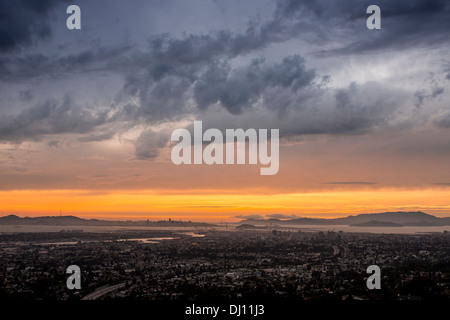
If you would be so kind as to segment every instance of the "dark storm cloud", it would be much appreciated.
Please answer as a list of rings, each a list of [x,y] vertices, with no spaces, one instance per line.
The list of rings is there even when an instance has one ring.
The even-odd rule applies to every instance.
[[[203,129],[216,128],[220,130],[225,134],[225,130],[231,128],[251,128],[258,129],[276,128],[280,129],[280,136],[285,142],[294,141],[299,137],[305,135],[318,135],[327,134],[336,135],[363,134],[378,131],[384,132],[397,126],[398,117],[402,114],[401,108],[407,92],[390,88],[389,85],[375,82],[369,82],[361,85],[354,83],[345,88],[339,89],[321,88],[317,85],[309,85],[303,88],[296,93],[289,88],[267,88],[255,107],[245,107],[239,116],[233,115],[225,109],[212,108],[195,114],[195,119],[203,121]],[[192,124],[186,128],[192,132],[193,128]],[[280,113],[280,108],[284,108],[284,111]]]
[[[344,28],[357,29],[348,35],[354,42],[346,47],[349,53],[355,53],[353,46],[376,41],[381,48],[389,44],[389,36],[381,35],[369,40],[365,23],[368,15],[364,12],[370,2],[350,1],[332,5],[328,2],[290,1],[279,1],[277,9],[272,18],[265,22],[250,24],[245,33],[235,34],[225,31],[212,33],[205,35],[190,35],[183,39],[172,39],[167,35],[156,37],[150,43],[149,52],[141,54],[138,60],[148,65],[145,73],[128,77],[125,87],[128,93],[137,96],[140,102],[139,116],[147,115],[149,119],[166,119],[194,111],[182,106],[183,102],[192,97],[201,111],[217,103],[233,114],[237,115],[251,109],[255,102],[262,102],[266,108],[278,108],[280,112],[286,109],[304,109],[305,99],[324,94],[325,90],[319,90],[318,83],[315,91],[309,90],[309,97],[305,95],[297,95],[298,88],[312,87],[315,80],[315,69],[307,70],[301,58],[286,58],[280,63],[271,68],[263,63],[256,61],[236,69],[232,69],[227,61],[232,58],[262,49],[271,44],[299,37],[319,44],[325,40],[337,42],[334,35]],[[330,107],[332,112],[326,107],[317,106],[317,110],[301,111],[312,119],[302,131],[312,133],[358,132],[382,123],[398,106],[397,95],[384,88],[388,96],[372,97],[375,91],[362,85],[356,88],[343,89],[335,93],[336,107]],[[440,10],[448,6],[440,1],[429,4],[418,1],[408,2],[402,1],[397,5],[387,2],[380,3],[388,19],[399,17],[403,20],[409,15],[416,17],[434,16]],[[434,98],[444,92],[441,86],[431,93],[418,93],[418,103]],[[423,37],[425,33],[441,36],[446,35],[443,28],[434,29],[423,26],[418,36]],[[396,100],[394,105],[388,108],[382,104],[390,99]],[[368,102],[359,94],[362,90],[371,97]],[[396,29],[391,34],[403,29],[395,23]],[[157,89],[160,83],[164,89]],[[343,46],[341,53],[347,52]],[[419,45],[425,39],[420,38]],[[400,39],[396,44],[404,40]]]
[[[213,104],[219,102],[232,114],[240,114],[245,107],[249,107],[259,99],[267,88],[272,87],[289,88],[292,94],[296,92],[303,87],[311,85],[315,75],[315,70],[307,70],[304,64],[304,60],[299,56],[285,57],[280,64],[269,66],[265,65],[264,61],[254,60],[248,65],[232,71],[226,64],[212,64],[197,82],[194,88],[194,97],[200,109],[204,109]]]
[[[450,27],[450,2],[443,0],[401,0],[397,1],[383,0],[374,1],[366,0],[352,0],[335,2],[325,1],[279,0],[274,20],[289,21],[283,24],[295,28],[306,37],[311,37],[312,41],[324,40],[336,43],[337,48],[330,50],[320,49],[321,54],[349,54],[379,50],[389,50],[424,47],[449,43],[448,31]],[[381,9],[381,30],[370,30],[366,28],[366,21],[369,16],[366,12],[367,7],[371,5],[378,5]],[[343,31],[347,31],[346,38],[339,36]]]
[[[235,34],[226,30],[200,35],[191,34],[181,39],[172,38],[167,34],[152,36],[148,44],[148,49],[142,52],[127,44],[120,45],[115,48],[90,49],[76,54],[70,54],[66,56],[49,56],[41,54],[30,54],[23,57],[4,58],[0,60],[0,70],[4,71],[0,78],[7,79],[16,75],[22,76],[26,79],[44,75],[75,71],[89,71],[95,68],[105,71],[121,72],[125,74],[134,73],[138,70],[146,69],[146,76],[152,81],[158,81],[166,76],[179,74],[188,68],[199,68],[217,59],[222,58],[228,59],[264,48],[273,43],[288,40],[294,36],[293,30],[286,30],[277,20],[272,20],[257,26],[251,24],[245,32]]]
[[[36,140],[40,139],[42,135],[66,133],[88,133],[98,126],[107,121],[107,111],[92,111],[88,108],[75,105],[67,95],[62,104],[54,100],[49,100],[24,110],[17,115],[11,116],[0,116],[0,141],[9,141]]]
[[[148,130],[143,131],[138,138],[135,143],[135,154],[138,159],[151,159],[156,158],[159,154],[159,150],[167,145],[170,135],[164,132],[158,132],[150,129],[146,129]]]
[[[283,133],[288,134],[298,135],[305,134],[360,134],[369,132],[376,128],[386,129],[391,123],[395,124],[397,113],[405,97],[405,93],[399,90],[395,90],[390,88],[385,84],[374,82],[360,84],[352,83],[346,88],[333,90],[329,89],[323,90],[319,92],[306,103],[302,104],[303,100],[294,100],[293,104],[292,111],[287,113]],[[325,96],[329,96],[328,100]]]
[[[435,0],[389,1],[368,1],[352,0],[335,2],[319,1],[278,0],[276,9],[271,18],[262,22],[249,21],[247,30],[239,33],[224,30],[202,34],[190,34],[181,39],[171,38],[169,34],[154,36],[150,39],[148,50],[144,52],[135,51],[134,56],[125,56],[125,52],[129,52],[132,47],[103,48],[60,57],[53,57],[30,55],[23,58],[0,61],[0,67],[8,69],[9,64],[15,65],[14,71],[27,74],[26,70],[38,68],[28,74],[32,77],[43,72],[48,72],[48,66],[53,66],[55,72],[59,70],[66,71],[91,69],[93,62],[101,61],[103,68],[112,70],[133,71],[137,68],[146,67],[153,81],[157,81],[166,75],[177,73],[182,66],[203,65],[222,58],[229,59],[265,48],[270,45],[296,38],[305,40],[312,43],[321,45],[326,42],[338,44],[338,48],[329,52],[353,53],[368,50],[394,48],[401,46],[410,46],[419,47],[424,45],[445,43],[449,41],[447,34],[450,24],[450,2]],[[30,1],[18,2],[25,10],[17,10],[7,1],[1,2],[6,8],[3,15],[9,20],[21,25],[34,25],[22,21],[20,12],[32,12],[46,21],[45,16],[56,1]],[[368,30],[364,24],[368,16],[365,11],[370,4],[378,4],[382,9],[382,29],[375,31]],[[33,29],[28,30],[23,37],[16,35],[12,30],[6,29],[2,32],[19,44],[33,35]],[[12,28],[10,23],[5,23],[2,28]],[[343,38],[343,29],[348,31]],[[351,43],[347,43],[345,39],[351,39]]]
[[[249,20],[247,31],[236,33],[226,30],[217,31],[206,34],[190,34],[183,38],[172,38],[167,34],[152,36],[148,43],[148,49],[143,52],[124,44],[114,48],[89,49],[77,54],[70,54],[66,56],[37,54],[29,54],[22,57],[6,57],[0,60],[0,66],[5,72],[0,76],[7,79],[14,74],[32,78],[43,74],[76,71],[91,71],[95,62],[102,62],[95,66],[99,69],[125,73],[132,73],[144,67],[147,75],[153,81],[158,81],[167,75],[178,75],[188,66],[199,68],[218,59],[229,59],[265,48],[273,43],[285,41],[298,35],[297,31],[287,25],[282,17],[275,17],[259,24]],[[7,16],[15,20],[17,12],[10,10]],[[56,1],[48,1],[49,4]]]
[[[177,61],[181,64],[194,64],[207,61],[219,57],[226,57],[231,58],[261,49],[273,43],[285,41],[295,36],[294,30],[288,28],[277,18],[260,23],[256,23],[249,21],[247,31],[239,33],[234,33],[230,31],[224,30],[202,35],[195,35],[191,34],[183,39],[175,39],[171,38],[167,35],[162,35],[154,37],[150,40],[150,49],[153,57],[159,60]]]
[[[197,69],[187,66],[184,68],[180,68],[176,74],[167,74],[156,81],[148,73],[131,75],[126,80],[124,87],[124,93],[137,99],[139,105],[127,105],[125,110],[120,111],[120,117],[126,117],[143,118],[153,123],[157,123],[163,121],[174,121],[183,117],[193,111],[186,107],[186,103],[190,96],[189,91],[196,77],[195,73]]]
[[[279,0],[274,13],[263,22],[249,21],[247,29],[239,33],[225,30],[174,38],[167,34],[151,37],[145,50],[126,43],[111,47],[83,49],[76,53],[64,54],[27,53],[22,55],[7,53],[0,57],[0,79],[6,82],[28,82],[37,78],[57,78],[72,72],[83,75],[98,72],[111,72],[124,78],[122,97],[130,97],[107,117],[105,112],[65,103],[59,104],[53,101],[26,109],[16,116],[0,116],[0,140],[34,138],[44,134],[85,133],[87,141],[107,139],[113,135],[115,122],[130,122],[143,120],[150,124],[179,120],[194,114],[199,119],[215,104],[233,115],[246,116],[253,113],[272,112],[267,121],[276,120],[284,135],[365,133],[375,127],[382,128],[395,120],[396,112],[404,99],[404,94],[379,83],[353,84],[346,88],[335,90],[325,86],[330,76],[317,74],[316,70],[307,68],[305,60],[297,55],[278,58],[277,62],[267,63],[262,59],[249,60],[248,54],[257,53],[271,45],[293,39],[301,39],[310,43],[312,47],[330,43],[342,54],[363,52],[373,48],[377,49],[427,45],[448,42],[447,32],[449,25],[449,4],[444,1],[366,1],[354,0],[334,2]],[[31,43],[32,39],[46,38],[50,31],[41,33],[32,25],[19,34],[7,33],[17,38],[10,46],[0,47],[3,51]],[[17,2],[38,22],[48,14],[56,1],[41,1],[39,5],[32,1]],[[160,145],[159,140],[149,133],[141,136],[136,143],[136,157],[141,158],[152,158],[155,152],[145,150],[147,144],[152,151]],[[369,4],[378,4],[382,9],[382,30],[372,31],[366,29],[365,22],[368,16],[365,12]],[[441,95],[445,89],[441,85],[431,91],[416,91],[416,102],[418,106]],[[12,11],[8,2],[2,1],[9,18],[14,17],[21,31],[23,14]],[[438,126],[447,127],[447,119],[444,113],[433,120]],[[243,58],[238,67],[232,67],[235,57]],[[109,125],[111,130],[98,128],[104,125]],[[260,124],[248,122],[249,128]]]
[[[196,58],[194,64],[179,65],[178,61],[174,62],[176,67],[169,64],[150,63],[146,71],[128,76],[124,86],[124,92],[139,99],[139,107],[127,106],[126,112],[119,112],[122,118],[125,113],[130,116],[142,117],[151,122],[158,122],[164,120],[177,120],[189,113],[197,112],[187,105],[188,101],[193,100],[200,112],[212,105],[218,103],[233,115],[241,114],[244,109],[251,109],[254,103],[258,101],[264,101],[264,94],[267,89],[285,89],[294,94],[302,89],[312,85],[316,72],[312,69],[307,69],[304,64],[304,59],[299,56],[284,57],[281,63],[275,64],[268,64],[263,60],[254,60],[238,68],[233,69],[226,61],[220,60],[202,61],[197,63]]]
[[[0,3],[0,52],[11,51],[30,44],[35,40],[41,40],[47,38],[51,35],[51,31],[49,17],[49,12],[56,4],[62,2],[57,0],[16,0],[2,0]]]
[[[128,64],[126,54],[133,48],[127,44],[121,44],[114,47],[102,47],[94,49],[88,49],[78,53],[73,53],[63,56],[56,55],[34,54],[32,53],[19,56],[7,57],[9,56],[0,57],[0,80],[16,82],[27,82],[37,78],[59,78],[70,73],[79,73],[100,72],[104,71],[113,72],[118,72],[123,68],[122,64]]]

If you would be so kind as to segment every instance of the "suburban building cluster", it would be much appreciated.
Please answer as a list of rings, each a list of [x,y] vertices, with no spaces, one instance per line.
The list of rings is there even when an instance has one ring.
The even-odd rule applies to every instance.
[[[184,234],[174,231],[123,231],[116,233],[87,233],[76,230],[72,232],[48,233],[20,233],[0,235],[0,297],[13,299],[76,300],[84,298],[150,300],[220,298],[273,298],[306,300],[315,299],[346,300],[351,299],[450,299],[450,233],[442,233],[409,235],[287,231],[269,230],[241,230],[227,231],[203,230],[202,236]],[[81,270],[81,290],[69,290],[66,286],[66,268],[70,265],[78,265]],[[366,267],[374,264],[381,268],[381,290],[368,290]]]

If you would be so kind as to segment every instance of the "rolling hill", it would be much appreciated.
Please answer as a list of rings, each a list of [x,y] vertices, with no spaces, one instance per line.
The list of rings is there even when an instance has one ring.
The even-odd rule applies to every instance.
[[[440,218],[420,211],[414,212],[406,212],[401,211],[397,212],[387,212],[381,213],[361,214],[354,216],[350,216],[342,218],[326,219],[304,218],[298,218],[285,220],[277,219],[248,219],[241,221],[241,223],[262,224],[260,223],[269,224],[298,225],[354,225],[377,224],[381,226],[383,224],[387,225],[406,226],[446,226],[450,225],[450,218]]]

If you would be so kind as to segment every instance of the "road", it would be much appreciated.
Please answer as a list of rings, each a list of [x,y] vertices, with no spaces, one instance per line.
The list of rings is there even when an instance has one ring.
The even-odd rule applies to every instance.
[[[113,292],[122,288],[125,287],[126,284],[125,283],[122,283],[111,286],[104,286],[97,289],[93,292],[87,295],[80,300],[96,300],[105,295],[109,293]]]

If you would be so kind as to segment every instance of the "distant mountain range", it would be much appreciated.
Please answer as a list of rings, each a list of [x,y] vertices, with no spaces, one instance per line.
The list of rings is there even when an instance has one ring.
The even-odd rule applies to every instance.
[[[381,213],[361,214],[354,216],[350,216],[342,218],[326,219],[304,218],[298,218],[285,220],[281,219],[247,219],[240,221],[242,223],[258,225],[265,224],[302,225],[339,225],[362,226],[427,226],[450,226],[450,217],[446,218],[440,218],[420,211],[416,212],[387,212]]]
[[[249,224],[257,226],[274,224],[272,225],[345,225],[366,227],[375,226],[385,227],[404,226],[450,226],[450,217],[446,218],[441,218],[419,211],[417,212],[392,212],[365,214],[332,219],[298,218],[285,220],[281,219],[246,219],[239,222],[242,224]],[[56,216],[26,217],[22,218],[15,215],[0,217],[0,225],[44,225],[67,226],[175,226],[188,226],[192,227],[203,226],[213,226],[213,224],[185,221],[166,220],[160,221],[114,221],[94,219],[84,219],[74,216]]]
[[[211,226],[211,224],[186,221],[165,220],[161,221],[112,221],[93,219],[84,219],[74,216],[53,216],[31,217],[26,217],[22,218],[15,215],[7,215],[9,216],[0,217],[0,225],[44,225],[67,226],[175,226],[188,226],[192,227],[201,226]]]

